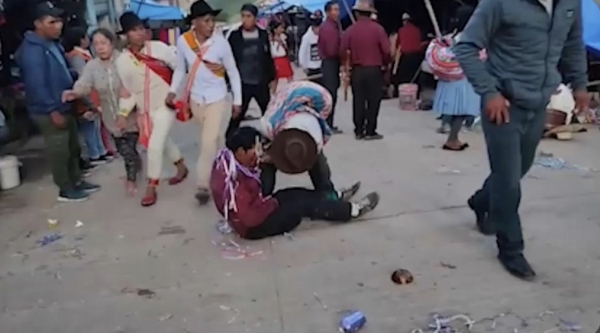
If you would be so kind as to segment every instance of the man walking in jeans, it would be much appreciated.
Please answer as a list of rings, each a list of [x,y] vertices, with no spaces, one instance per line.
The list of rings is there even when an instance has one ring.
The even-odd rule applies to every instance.
[[[491,171],[482,188],[469,199],[468,204],[475,213],[480,231],[485,234],[496,234],[499,251],[498,258],[508,272],[520,278],[529,280],[535,278],[535,273],[523,255],[524,243],[518,211],[521,197],[520,179],[527,173],[533,162],[537,146],[542,136],[546,115],[545,110],[550,98],[561,82],[561,74],[573,90],[577,111],[587,112],[589,100],[586,88],[587,79],[586,56],[582,40],[581,13],[580,1],[558,0],[482,0],[462,34],[454,52],[468,79],[482,99],[482,124],[485,135]],[[487,58],[485,62],[480,60],[481,49],[487,49]]]
[[[27,108],[32,118],[40,129],[44,138],[48,157],[51,162],[54,181],[59,188],[59,201],[76,202],[86,200],[90,192],[98,191],[100,187],[81,180],[81,171],[79,167],[80,148],[78,138],[76,120],[73,112],[71,103],[62,103],[62,91],[71,89],[73,84],[73,78],[67,64],[62,47],[58,42],[63,25],[61,17],[63,11],[48,1],[37,5],[34,11],[34,30],[26,32],[23,41],[16,54],[16,59],[19,66],[25,87]]]

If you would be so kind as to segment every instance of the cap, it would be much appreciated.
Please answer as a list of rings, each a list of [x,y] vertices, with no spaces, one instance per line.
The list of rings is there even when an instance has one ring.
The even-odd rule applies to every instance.
[[[34,13],[34,20],[36,20],[45,17],[45,16],[58,17],[62,16],[64,12],[65,11],[57,7],[52,3],[50,1],[46,1],[46,2],[39,3],[35,8]]]

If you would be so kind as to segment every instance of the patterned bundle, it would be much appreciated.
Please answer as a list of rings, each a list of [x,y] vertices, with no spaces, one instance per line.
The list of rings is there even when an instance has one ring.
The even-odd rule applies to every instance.
[[[442,40],[438,39],[434,39],[429,45],[426,52],[426,60],[428,64],[433,72],[433,74],[442,80],[447,81],[457,81],[463,79],[464,76],[463,71],[455,57],[455,56],[451,49],[452,41],[447,39]]]

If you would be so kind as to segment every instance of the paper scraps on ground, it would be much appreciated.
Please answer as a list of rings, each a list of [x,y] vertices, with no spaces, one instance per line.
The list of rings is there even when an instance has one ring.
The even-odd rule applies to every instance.
[[[313,294],[316,299],[323,308],[324,310],[328,310],[328,308],[315,291]]]
[[[79,220],[77,220],[75,226],[75,228],[79,228],[83,226],[84,225],[83,222],[82,222]]]
[[[571,170],[587,172],[597,172],[598,170],[591,168],[581,166],[568,163],[564,159],[556,157],[551,153],[540,152],[536,158],[534,164],[537,166],[550,169],[557,170]]]
[[[54,219],[49,219],[47,220],[48,226],[49,228],[53,228],[57,226],[58,224],[58,220]]]
[[[229,324],[233,323],[239,314],[240,312],[238,309],[231,307],[223,305],[220,305],[220,309],[224,311],[227,311],[234,312],[234,314],[228,322],[228,324]]]
[[[220,248],[222,258],[230,260],[239,260],[252,257],[259,256],[265,252],[261,250],[252,250],[249,246],[243,247],[236,242],[232,239],[224,238],[219,241],[211,241],[214,245]]]

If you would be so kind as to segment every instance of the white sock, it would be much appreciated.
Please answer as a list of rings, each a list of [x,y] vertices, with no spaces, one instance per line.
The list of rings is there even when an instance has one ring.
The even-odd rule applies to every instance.
[[[358,204],[354,203],[350,203],[351,205],[351,216],[355,218],[359,216],[360,212],[360,206]]]

